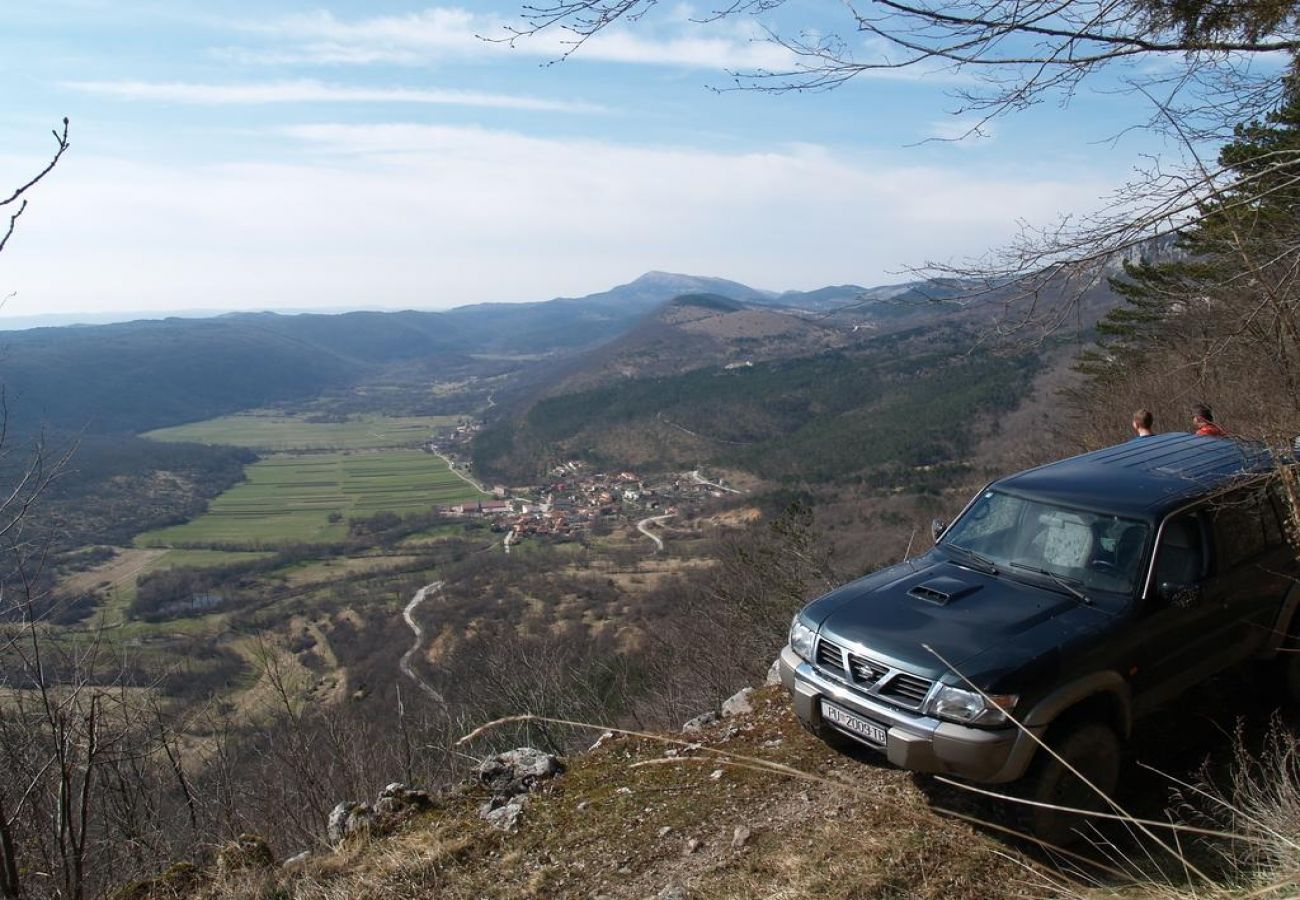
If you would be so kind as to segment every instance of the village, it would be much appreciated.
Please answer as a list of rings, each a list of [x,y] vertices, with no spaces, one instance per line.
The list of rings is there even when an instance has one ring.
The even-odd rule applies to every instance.
[[[719,479],[709,479],[699,470],[646,476],[627,470],[597,472],[582,460],[570,460],[556,465],[540,484],[523,487],[480,486],[494,498],[459,502],[439,507],[440,514],[449,518],[469,518],[489,520],[493,532],[505,532],[510,544],[526,537],[546,537],[563,540],[611,527],[619,521],[631,522],[644,517],[690,515],[708,500],[740,492]],[[477,423],[465,423],[429,444],[429,449],[447,460],[453,471],[470,481],[469,464],[464,461],[466,447],[481,426]]]

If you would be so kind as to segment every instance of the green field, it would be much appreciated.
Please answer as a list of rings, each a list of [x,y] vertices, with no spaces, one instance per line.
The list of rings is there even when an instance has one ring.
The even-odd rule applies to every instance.
[[[365,416],[350,417],[344,422],[310,422],[303,416],[284,415],[268,411],[253,411],[147,432],[142,436],[161,441],[232,445],[267,451],[369,449],[403,447],[417,447],[428,439],[432,432],[454,425],[459,419],[455,416],[399,417]]]
[[[136,546],[147,547],[224,545],[246,547],[252,545],[271,546],[293,541],[333,541],[347,536],[347,518],[369,516],[386,511],[400,514],[426,512],[434,506],[483,496],[450,471],[442,459],[419,450],[393,450],[385,451],[307,455],[278,455],[246,467],[246,480],[213,500],[207,513],[188,523],[142,534],[136,540]],[[341,521],[329,523],[330,513],[339,513]]]

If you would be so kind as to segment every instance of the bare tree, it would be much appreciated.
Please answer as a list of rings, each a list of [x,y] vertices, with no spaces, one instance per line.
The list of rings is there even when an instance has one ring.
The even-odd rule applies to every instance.
[[[1273,110],[1282,101],[1300,43],[1300,8],[1286,1],[1233,4],[1186,3],[1179,0],[850,0],[826,7],[823,21],[791,28],[780,21],[795,7],[784,0],[726,0],[697,21],[751,19],[760,37],[786,51],[790,65],[780,69],[732,72],[731,89],[777,92],[828,90],[873,73],[908,70],[923,74],[955,76],[953,112],[967,114],[969,137],[992,119],[1052,99],[1066,105],[1087,80],[1102,90],[1136,95],[1147,102],[1136,120],[1114,122],[1111,139],[1133,128],[1164,132],[1183,150],[1172,159],[1150,159],[1094,213],[1064,217],[1053,223],[1024,223],[1018,238],[975,259],[914,261],[906,267],[918,278],[936,280],[945,298],[998,303],[1003,308],[994,333],[1042,336],[1083,319],[1081,304],[1115,272],[1117,258],[1139,258],[1152,241],[1195,223],[1215,197],[1249,188],[1258,176],[1242,177],[1230,168],[1207,165],[1198,156],[1207,143],[1229,139],[1236,128]],[[517,24],[491,39],[513,42],[561,31],[561,56],[573,54],[606,30],[640,21],[658,6],[658,0],[551,0],[523,6]],[[1282,153],[1271,161],[1274,172],[1300,178],[1300,157]],[[838,15],[839,27],[823,27]]]
[[[1205,4],[1158,0],[1029,0],[1015,3],[992,0],[848,0],[824,11],[827,22],[839,15],[839,29],[810,25],[789,31],[776,24],[773,15],[788,5],[786,0],[727,0],[697,20],[701,24],[728,18],[752,18],[764,38],[788,52],[791,64],[784,69],[731,72],[736,87],[782,92],[830,89],[873,72],[913,69],[925,72],[960,72],[973,78],[981,87],[954,91],[963,109],[990,117],[1024,108],[1054,96],[1068,99],[1084,80],[1107,67],[1118,69],[1127,88],[1188,96],[1185,114],[1219,121],[1231,106],[1238,121],[1271,108],[1278,95],[1276,80],[1266,66],[1262,72],[1257,65],[1260,54],[1291,54],[1300,48],[1300,18],[1290,3]],[[523,6],[519,23],[494,40],[513,42],[554,30],[564,31],[563,55],[572,54],[601,32],[618,24],[637,22],[659,5],[658,0],[552,0]]]
[[[56,149],[49,161],[43,168],[26,182],[17,188],[7,197],[0,200],[0,207],[9,218],[7,226],[0,238],[0,252],[4,249],[8,241],[14,232],[18,221],[27,208],[28,199],[25,195],[51,172],[61,159],[70,146],[68,138],[69,121],[66,116],[62,121],[62,130],[52,132],[56,142]]]

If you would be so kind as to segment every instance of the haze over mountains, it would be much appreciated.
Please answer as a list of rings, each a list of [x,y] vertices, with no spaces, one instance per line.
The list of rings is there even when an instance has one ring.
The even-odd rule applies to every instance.
[[[380,373],[415,378],[498,374],[536,361],[571,356],[629,332],[657,307],[682,294],[709,294],[787,315],[826,311],[853,305],[855,322],[898,315],[902,307],[882,298],[906,293],[907,288],[864,289],[850,285],[779,294],[720,279],[651,272],[630,283],[591,296],[532,303],[475,304],[446,311],[352,312],[338,315],[241,313],[203,319],[176,318],[16,331],[3,334],[3,373],[11,414],[18,423],[108,433],[135,432],[355,385]],[[911,307],[916,314],[933,308],[928,303]]]

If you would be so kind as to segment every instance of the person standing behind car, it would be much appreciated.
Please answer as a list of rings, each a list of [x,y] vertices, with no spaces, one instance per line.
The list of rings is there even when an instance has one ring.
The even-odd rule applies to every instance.
[[[1194,435],[1199,436],[1226,437],[1228,433],[1213,421],[1213,414],[1209,407],[1204,405],[1200,405],[1193,408],[1192,415],[1192,421],[1195,428]]]
[[[1153,427],[1153,415],[1149,410],[1143,409],[1139,409],[1133,413],[1132,424],[1133,429],[1137,437],[1146,437],[1153,436],[1152,425]]]

